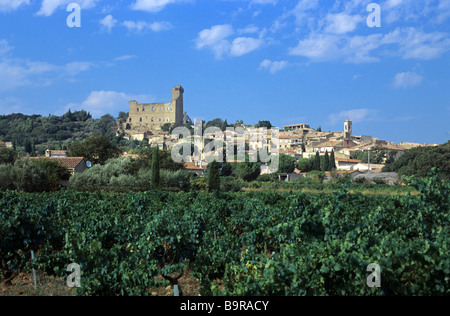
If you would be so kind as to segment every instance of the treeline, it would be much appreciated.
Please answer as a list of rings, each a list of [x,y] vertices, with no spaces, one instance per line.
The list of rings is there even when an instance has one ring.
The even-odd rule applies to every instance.
[[[31,153],[42,154],[48,146],[51,149],[67,149],[69,144],[82,140],[92,135],[104,135],[111,139],[114,137],[114,128],[116,121],[114,117],[108,114],[103,116],[99,119],[94,119],[91,114],[83,110],[75,112],[69,111],[62,116],[48,115],[50,116],[15,114],[0,115],[0,139],[5,142],[11,142],[15,150]],[[45,144],[45,146],[37,146],[41,144]]]
[[[433,147],[418,147],[405,151],[403,155],[400,158],[384,167],[383,171],[388,172],[396,172],[403,176],[409,176],[426,177],[432,168],[437,168],[441,176],[446,179],[450,179],[450,140],[445,144]]]

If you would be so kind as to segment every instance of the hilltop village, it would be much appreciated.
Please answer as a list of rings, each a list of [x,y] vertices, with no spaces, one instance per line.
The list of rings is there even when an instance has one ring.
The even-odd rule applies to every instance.
[[[343,129],[339,131],[323,131],[319,128],[315,129],[304,123],[282,126],[279,130],[278,153],[298,158],[311,158],[317,154],[322,155],[334,153],[336,170],[345,171],[381,171],[386,161],[398,158],[405,150],[421,146],[435,146],[426,144],[408,143],[397,144],[367,135],[354,135],[351,121],[349,117],[343,124]],[[141,141],[146,139],[151,146],[157,146],[162,150],[171,150],[181,139],[172,137],[170,132],[177,126],[188,126],[191,130],[195,126],[184,111],[183,95],[184,89],[178,85],[172,89],[172,101],[167,103],[146,103],[141,104],[134,100],[130,101],[128,118],[119,122],[117,126],[117,135],[123,134],[127,139]],[[245,130],[257,127],[267,127],[268,147],[271,143],[270,122],[264,121],[269,124],[245,125],[239,122],[227,126],[240,127]],[[203,155],[200,161],[192,158],[191,162],[186,164],[188,168],[202,172],[208,164]],[[226,126],[216,126],[223,129],[224,137],[237,137],[236,132],[226,130]],[[203,135],[204,145],[215,139],[215,135],[207,133]],[[252,149],[249,137],[245,139],[247,152]],[[387,153],[380,157],[374,157],[380,149]],[[366,152],[366,159],[355,159],[354,157],[362,156]],[[370,153],[374,149],[374,156],[370,162]],[[195,142],[194,135],[190,141]],[[263,166],[262,173],[266,172]],[[295,172],[301,173],[302,169]]]

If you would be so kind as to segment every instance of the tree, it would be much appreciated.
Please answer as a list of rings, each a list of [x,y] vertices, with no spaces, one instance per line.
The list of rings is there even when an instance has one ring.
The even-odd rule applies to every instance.
[[[151,171],[151,189],[155,189],[159,188],[160,184],[160,173],[159,154],[159,148],[157,145],[153,150],[152,158]]]
[[[296,160],[295,158],[288,155],[282,154],[280,154],[279,157],[279,166],[278,173],[290,173],[294,172],[296,164]]]
[[[14,184],[15,188],[19,191],[30,192],[43,192],[49,190],[49,183],[47,173],[38,166],[29,160],[24,159],[20,159],[15,162],[13,170],[13,174]]]
[[[113,144],[109,140],[109,139],[102,135],[92,136],[84,140],[85,141],[78,142],[73,145],[69,145],[67,153],[69,157],[83,157],[94,164],[104,164],[108,159],[115,158],[119,157],[122,151],[119,147]]]
[[[0,164],[14,164],[15,161],[17,157],[17,155],[15,151],[9,148],[0,148]]]
[[[382,170],[386,172],[398,172],[400,175],[409,176],[413,175],[417,177],[426,177],[432,168],[437,168],[441,177],[445,179],[450,179],[450,140],[446,144],[430,147],[420,147],[406,150],[403,155],[392,163],[386,165]]]
[[[46,173],[48,178],[49,186],[50,191],[55,191],[59,189],[61,185],[61,181],[68,181],[71,175],[69,171],[65,167],[61,165],[61,163],[55,160],[47,159],[34,160],[33,163]]]
[[[32,154],[32,144],[30,140],[28,138],[26,141],[25,139],[25,143],[24,148],[25,152],[30,154],[31,152]]]
[[[314,161],[313,170],[317,170],[320,171],[321,169],[321,160],[319,152],[317,150]]]
[[[329,161],[329,165],[328,170],[331,171],[336,170],[335,155],[334,150],[332,150],[331,153]]]
[[[312,158],[299,159],[296,164],[298,169],[302,171],[303,172],[308,172],[314,170],[314,167],[315,157],[310,157]]]
[[[257,179],[261,172],[261,163],[249,162],[241,162],[243,163],[239,163],[235,164],[235,169],[234,171],[236,176],[246,181],[252,181]]]
[[[328,151],[326,151],[324,156],[321,160],[321,165],[320,163],[321,169],[320,167],[321,171],[329,171],[329,158]]]
[[[262,121],[258,121],[258,123],[254,126],[258,128],[263,127],[268,129],[272,128],[272,125],[270,121],[266,120]]]
[[[220,190],[220,181],[219,166],[218,164],[215,160],[209,164],[208,181],[208,190],[209,192],[218,191]]]

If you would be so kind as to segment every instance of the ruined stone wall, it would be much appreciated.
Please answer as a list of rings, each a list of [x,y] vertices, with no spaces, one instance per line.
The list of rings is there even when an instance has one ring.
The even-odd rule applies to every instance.
[[[129,124],[132,130],[145,130],[156,131],[160,130],[163,125],[169,123],[176,123],[180,124],[183,123],[183,94],[184,90],[181,86],[177,86],[172,89],[172,101],[168,103],[145,103],[141,104],[134,100],[129,102],[129,115],[127,119],[127,124]]]

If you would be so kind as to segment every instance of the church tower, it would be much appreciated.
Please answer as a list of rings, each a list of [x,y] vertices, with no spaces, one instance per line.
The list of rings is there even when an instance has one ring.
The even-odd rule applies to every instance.
[[[344,123],[344,140],[351,140],[352,132],[352,121],[349,119],[347,119]]]

